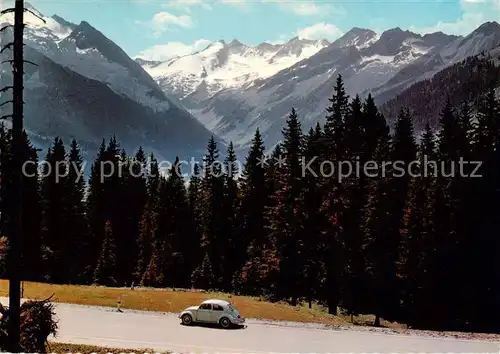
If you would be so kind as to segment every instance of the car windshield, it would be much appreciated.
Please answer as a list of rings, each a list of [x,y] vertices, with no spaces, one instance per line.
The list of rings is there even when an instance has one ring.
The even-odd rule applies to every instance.
[[[240,314],[239,313],[232,305],[228,305],[228,307],[231,311],[233,313],[236,315]]]

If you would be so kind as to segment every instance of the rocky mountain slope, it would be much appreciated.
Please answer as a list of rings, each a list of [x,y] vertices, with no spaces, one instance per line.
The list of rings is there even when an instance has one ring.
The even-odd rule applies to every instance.
[[[46,20],[45,24],[30,13],[26,13],[25,22],[29,25],[25,30],[25,57],[39,66],[25,65],[25,126],[34,144],[45,150],[47,146],[55,136],[61,136],[66,143],[74,136],[89,153],[93,153],[103,139],[115,135],[127,152],[132,153],[140,145],[166,159],[172,159],[177,155],[188,157],[202,153],[211,134],[202,124],[176,102],[175,98],[168,98],[157,84],[138,63],[131,59],[123,50],[88,23],[72,24],[57,16],[47,17],[37,13]],[[4,64],[1,68],[0,86],[8,85],[13,81],[10,65]],[[1,39],[4,45],[11,40],[13,31],[6,31]],[[14,22],[12,17],[3,16],[1,26]],[[11,105],[1,107],[1,115],[10,114]],[[10,59],[11,52],[3,51],[1,60]],[[0,98],[2,102],[10,99],[10,93],[5,93]]]
[[[422,35],[396,28],[385,31],[379,35],[368,29],[354,28],[337,40],[304,59],[294,58],[295,63],[271,75],[265,75],[245,79],[232,85],[212,89],[214,80],[202,79],[210,76],[198,75],[190,90],[182,91],[173,83],[177,76],[167,71],[155,72],[146,67],[163,89],[176,95],[206,127],[227,141],[232,141],[240,148],[248,147],[255,129],[259,126],[267,145],[271,146],[281,138],[282,125],[292,106],[296,108],[305,128],[322,120],[338,73],[343,76],[347,91],[351,95],[359,93],[363,96],[372,92],[378,103],[382,104],[416,82],[430,77],[441,70],[472,55],[476,55],[500,45],[500,25],[495,22],[487,22],[465,37],[449,35],[439,32]],[[183,58],[184,63],[197,60],[203,52],[207,62],[213,62],[217,51],[210,53],[209,49]],[[180,59],[173,59],[167,66],[179,65],[178,71],[182,71]],[[271,65],[263,64],[259,71],[265,73]]]
[[[404,90],[394,98],[381,105],[381,110],[391,125],[393,125],[401,108],[405,107],[409,108],[412,114],[416,131],[422,131],[428,122],[432,128],[438,128],[441,110],[445,105],[448,98],[453,106],[459,110],[464,101],[468,102],[473,110],[477,109],[481,99],[492,86],[497,88],[500,95],[500,46],[482,55],[472,56],[463,61],[446,68],[436,74],[432,78],[417,82]]]
[[[330,44],[325,40],[309,40],[296,37],[281,45],[275,44],[263,43],[257,46],[248,46],[236,40],[227,43],[223,40],[211,43],[203,50],[190,55],[175,57],[164,62],[158,62],[148,61],[141,58],[135,58],[157,82],[164,91],[175,96],[181,100],[185,100],[189,107],[193,101],[200,102],[225,89],[245,87],[257,79],[269,77],[301,60],[309,57]]]

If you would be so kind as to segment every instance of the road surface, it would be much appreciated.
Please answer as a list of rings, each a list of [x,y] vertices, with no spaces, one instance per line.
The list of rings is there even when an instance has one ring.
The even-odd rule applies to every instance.
[[[99,345],[127,349],[151,349],[159,351],[172,351],[178,353],[328,353],[350,352],[407,353],[413,352],[456,353],[500,353],[500,344],[493,342],[469,341],[450,338],[440,338],[394,335],[344,330],[329,330],[299,325],[281,326],[255,320],[248,320],[246,328],[226,330],[215,328],[192,326],[187,327],[182,325],[175,315],[149,312],[125,310],[121,313],[111,308],[94,307],[56,303],[56,311],[59,322],[59,332],[55,340],[59,342]],[[0,298],[3,304],[9,303],[7,299]]]

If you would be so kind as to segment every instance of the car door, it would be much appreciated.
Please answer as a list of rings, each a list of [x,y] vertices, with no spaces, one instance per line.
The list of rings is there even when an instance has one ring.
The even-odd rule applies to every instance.
[[[212,307],[212,313],[211,322],[215,323],[219,323],[218,322],[224,311],[224,309],[221,305],[215,304],[213,304]]]
[[[205,303],[200,305],[197,311],[197,321],[202,322],[211,322],[212,306],[212,305],[208,303]]]

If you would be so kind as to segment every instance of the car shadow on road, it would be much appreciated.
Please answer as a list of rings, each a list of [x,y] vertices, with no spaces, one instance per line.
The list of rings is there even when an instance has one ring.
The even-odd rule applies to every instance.
[[[181,323],[182,326],[189,327],[199,327],[216,329],[223,330],[239,330],[247,328],[247,325],[233,325],[230,327],[226,329],[225,329],[220,326],[216,324],[197,323],[193,323],[189,325],[184,325],[186,324]]]

